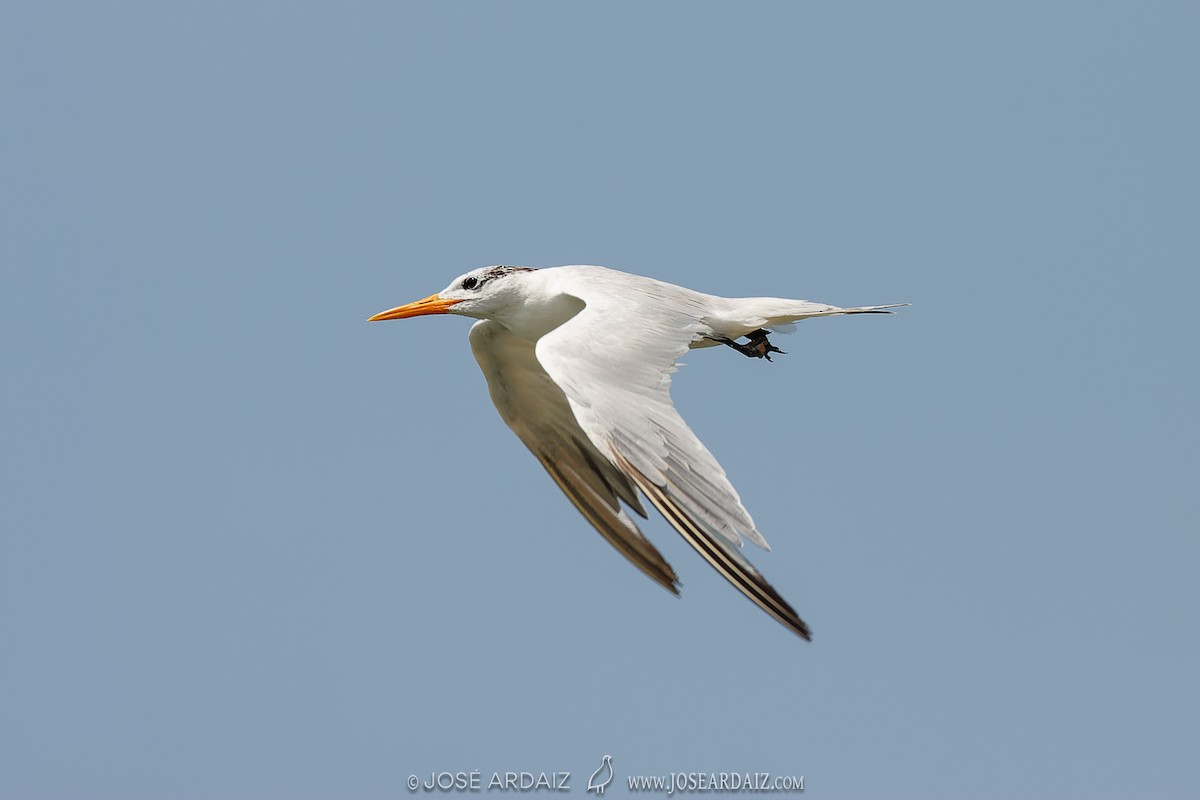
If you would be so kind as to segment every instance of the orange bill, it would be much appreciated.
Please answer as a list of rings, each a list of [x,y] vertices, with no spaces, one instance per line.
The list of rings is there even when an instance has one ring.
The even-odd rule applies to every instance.
[[[458,299],[442,299],[437,293],[426,298],[381,312],[369,318],[368,321],[376,321],[407,318],[424,315],[448,313],[450,307],[462,301]]]

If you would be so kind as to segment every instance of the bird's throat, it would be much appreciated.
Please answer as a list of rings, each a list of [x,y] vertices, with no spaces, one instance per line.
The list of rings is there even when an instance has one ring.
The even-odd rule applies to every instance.
[[[547,298],[540,298],[535,302],[526,302],[517,306],[496,311],[491,314],[490,318],[503,325],[514,334],[530,341],[536,341],[578,314],[586,305],[580,298],[568,294],[558,294]]]

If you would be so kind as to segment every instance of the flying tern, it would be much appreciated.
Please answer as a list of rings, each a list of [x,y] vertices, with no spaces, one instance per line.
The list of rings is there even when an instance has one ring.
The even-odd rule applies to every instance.
[[[782,353],[767,337],[802,319],[839,315],[887,313],[903,304],[843,308],[823,303],[777,298],[725,298],[598,266],[527,267],[491,266],[468,272],[434,295],[371,316],[370,322],[446,313],[476,318],[468,339],[500,416],[529,449],[586,519],[627,559],[670,592],[679,594],[677,574],[641,532],[621,503],[645,519],[639,491],[722,576],[774,618],[805,640],[812,638],[807,624],[739,551],[744,540],[768,547],[720,465],[675,410],[668,390],[677,361],[688,349],[726,345],[749,357],[771,359],[771,353]]]

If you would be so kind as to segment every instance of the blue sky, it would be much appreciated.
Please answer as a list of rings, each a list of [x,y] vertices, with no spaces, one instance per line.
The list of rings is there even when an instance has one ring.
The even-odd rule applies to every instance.
[[[571,771],[577,796],[605,753],[623,776],[722,771],[804,775],[810,797],[1191,797],[1200,717],[1196,481],[1198,378],[1191,306],[1198,286],[1200,10],[1192,3],[757,3],[353,3],[6,3],[0,11],[0,314],[4,375],[0,462],[0,796],[36,798],[403,797],[408,775],[445,771]],[[457,318],[366,324],[369,314],[432,293],[469,268],[492,264],[598,263],[725,295],[783,295],[847,305],[911,302],[898,316],[809,321],[776,343],[789,353],[770,365],[714,349],[690,353],[673,386],[677,406],[723,464],[773,549],[747,554],[814,629],[806,645],[737,595],[659,519],[643,526],[684,582],[678,601],[644,578],[589,528],[495,414]]]

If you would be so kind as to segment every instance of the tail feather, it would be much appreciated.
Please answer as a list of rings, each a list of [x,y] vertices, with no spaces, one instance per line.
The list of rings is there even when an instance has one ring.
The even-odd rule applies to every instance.
[[[899,304],[892,304],[851,308],[839,309],[827,312],[829,314],[862,314],[866,313],[877,314],[891,314],[895,312],[887,310],[911,305],[907,303],[901,303]]]
[[[842,315],[865,314],[892,314],[891,310],[909,305],[904,303],[844,308],[825,303],[764,297],[760,298],[714,298],[714,312],[703,320],[711,326],[712,334],[707,335],[693,343],[691,347],[705,347],[720,343],[726,339],[735,340],[758,329],[781,333],[792,332],[794,324],[804,319]]]
[[[865,314],[892,314],[891,309],[908,306],[908,303],[892,304],[846,308],[802,301],[798,301],[789,308],[775,310],[763,317],[764,325],[759,325],[781,333],[791,332],[795,323],[805,319],[842,315]]]

